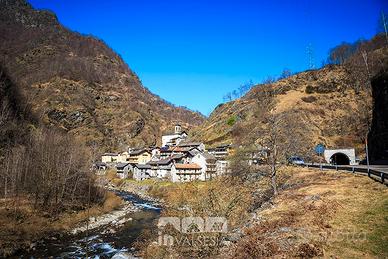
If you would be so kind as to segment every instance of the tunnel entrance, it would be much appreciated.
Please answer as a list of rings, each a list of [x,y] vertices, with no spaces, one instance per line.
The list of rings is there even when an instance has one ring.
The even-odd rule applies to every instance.
[[[348,165],[350,164],[350,160],[348,156],[342,153],[336,153],[332,155],[330,159],[331,163],[331,164],[342,165]]]

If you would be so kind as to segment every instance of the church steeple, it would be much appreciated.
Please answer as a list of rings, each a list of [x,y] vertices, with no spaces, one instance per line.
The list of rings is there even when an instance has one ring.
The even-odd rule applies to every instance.
[[[175,127],[175,134],[180,134],[182,132],[181,125],[180,124],[176,124]]]

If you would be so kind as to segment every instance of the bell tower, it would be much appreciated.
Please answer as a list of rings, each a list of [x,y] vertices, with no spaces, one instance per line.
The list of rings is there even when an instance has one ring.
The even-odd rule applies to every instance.
[[[174,130],[175,134],[180,134],[182,132],[181,125],[180,124],[176,124],[175,127],[175,132]]]

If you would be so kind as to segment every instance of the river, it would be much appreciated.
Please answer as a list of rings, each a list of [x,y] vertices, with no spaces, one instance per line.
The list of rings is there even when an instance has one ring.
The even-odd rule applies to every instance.
[[[132,202],[135,206],[139,208],[139,211],[129,213],[124,217],[133,218],[117,228],[112,228],[104,226],[88,231],[88,232],[75,235],[66,235],[56,238],[49,238],[38,244],[35,250],[28,253],[17,254],[17,258],[87,258],[110,258],[114,255],[120,252],[125,252],[132,253],[134,241],[138,238],[143,231],[155,229],[155,220],[160,216],[160,206],[152,202],[141,198],[136,195],[126,192],[117,192],[117,194],[125,200]]]

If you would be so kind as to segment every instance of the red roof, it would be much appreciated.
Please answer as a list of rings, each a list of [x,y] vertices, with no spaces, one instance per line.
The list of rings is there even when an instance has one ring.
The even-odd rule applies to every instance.
[[[201,168],[198,164],[194,163],[186,164],[177,164],[179,163],[175,164],[176,169],[192,170],[200,170]]]

